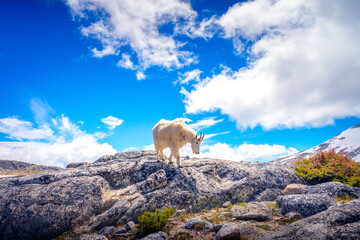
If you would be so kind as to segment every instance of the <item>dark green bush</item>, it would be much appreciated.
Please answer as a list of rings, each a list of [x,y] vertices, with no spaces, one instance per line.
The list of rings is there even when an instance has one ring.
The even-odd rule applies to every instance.
[[[333,149],[328,151],[320,152],[311,158],[305,159],[300,160],[295,162],[295,173],[313,183],[318,183],[330,181],[338,181],[351,186],[360,187],[360,163],[356,162],[347,156],[343,154],[337,154]]]
[[[162,230],[167,223],[168,219],[173,215],[174,211],[172,208],[167,208],[167,206],[163,212],[158,209],[155,210],[155,213],[151,212],[144,212],[143,216],[138,217],[138,220],[144,234],[148,234],[156,232]]]

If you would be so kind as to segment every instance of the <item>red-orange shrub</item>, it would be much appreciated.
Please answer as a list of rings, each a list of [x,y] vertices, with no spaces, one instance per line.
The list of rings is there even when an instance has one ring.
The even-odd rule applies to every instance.
[[[339,181],[352,186],[360,187],[360,163],[358,163],[342,153],[338,154],[333,150],[319,152],[312,157],[307,159],[306,158],[295,162],[295,173],[311,182],[316,183],[331,181]]]

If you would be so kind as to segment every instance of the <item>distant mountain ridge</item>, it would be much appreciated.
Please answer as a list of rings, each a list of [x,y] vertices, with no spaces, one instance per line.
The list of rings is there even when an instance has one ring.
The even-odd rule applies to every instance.
[[[360,124],[352,127],[346,130],[334,137],[325,142],[307,150],[299,152],[289,156],[275,160],[273,162],[280,163],[288,163],[294,161],[299,160],[305,157],[309,157],[321,151],[325,151],[333,149],[338,153],[343,153],[345,154],[357,162],[360,162]]]
[[[61,169],[60,167],[50,166],[39,165],[15,160],[0,160],[0,177],[3,177],[7,175],[29,175],[41,173],[47,171],[57,171]]]

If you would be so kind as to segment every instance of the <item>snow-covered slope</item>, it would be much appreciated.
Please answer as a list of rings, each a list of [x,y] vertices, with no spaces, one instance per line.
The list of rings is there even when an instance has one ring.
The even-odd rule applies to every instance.
[[[318,152],[326,150],[334,149],[338,153],[343,153],[347,155],[356,161],[360,163],[360,124],[346,130],[338,135],[323,143],[319,145],[305,151],[299,152],[284,158],[277,159],[275,162],[287,163],[292,161],[301,159],[304,157],[309,157],[313,155]]]

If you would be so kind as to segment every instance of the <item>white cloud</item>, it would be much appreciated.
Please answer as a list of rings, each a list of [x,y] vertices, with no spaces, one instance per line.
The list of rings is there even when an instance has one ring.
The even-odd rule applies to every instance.
[[[257,145],[253,144],[243,144],[238,146],[232,147],[227,144],[223,143],[217,143],[213,145],[206,145],[202,146],[202,152],[197,156],[204,158],[204,157],[211,158],[228,160],[237,161],[267,161],[274,160],[278,158],[287,156],[297,152],[297,150],[293,148],[287,148],[281,145],[275,145],[261,144]]]
[[[179,82],[181,84],[187,84],[191,81],[196,80],[194,81],[199,82],[200,80],[200,74],[203,72],[198,69],[194,69],[194,70],[183,73],[179,73],[179,77],[177,81],[174,82],[174,84],[178,83]]]
[[[20,120],[16,117],[8,117],[10,118],[6,118],[0,119],[0,132],[6,134],[8,138],[21,141],[24,140],[47,139],[52,137],[53,133],[48,124],[42,124],[38,126],[40,127],[34,127],[32,123],[28,121],[24,121]]]
[[[208,18],[203,19],[200,23],[195,21],[194,16],[190,21],[186,21],[185,24],[177,24],[175,28],[175,32],[177,33],[186,35],[191,38],[202,38],[207,39],[212,38],[219,28],[218,24],[218,20],[217,16],[212,16],[211,18],[207,19]]]
[[[149,144],[151,145],[147,145],[143,147],[143,150],[155,150],[154,145],[155,144]]]
[[[130,61],[131,56],[127,54],[122,54],[122,58],[117,64],[117,66],[120,66],[124,68],[133,70],[136,69],[136,68],[131,60]]]
[[[55,113],[55,111],[49,106],[47,102],[42,101],[39,99],[31,99],[30,102],[30,109],[34,115],[35,121],[40,122],[48,121],[51,114]]]
[[[136,151],[138,149],[135,147],[130,147],[123,149],[122,152]]]
[[[204,139],[205,140],[209,139],[216,136],[230,133],[230,131],[224,131],[226,132],[215,133],[209,134],[205,134]]]
[[[78,161],[84,161],[91,162],[103,155],[116,153],[116,150],[110,145],[106,143],[99,143],[98,139],[111,135],[103,132],[98,132],[91,134],[81,130],[79,126],[85,123],[79,120],[77,124],[73,123],[69,118],[63,115],[56,117],[51,117],[56,113],[47,103],[37,99],[30,100],[30,108],[34,115],[36,123],[21,120],[17,117],[0,118],[0,133],[5,134],[6,137],[17,141],[4,141],[0,142],[0,159],[17,160],[38,164],[65,167],[68,163]]]
[[[181,93],[185,94],[186,113],[197,113],[218,110],[234,119],[240,128],[254,127],[260,124],[264,129],[302,127],[309,126],[316,127],[332,124],[335,119],[351,116],[360,116],[360,78],[360,49],[358,44],[360,40],[360,16],[358,12],[360,2],[354,1],[305,1],[301,0],[291,1],[267,1],[257,0],[236,5],[229,9],[227,13],[220,18],[219,23],[224,29],[224,37],[238,41],[242,38],[246,41],[254,41],[248,50],[251,54],[249,67],[234,71],[224,70],[219,74],[203,80],[195,85],[193,89],[189,91],[182,88]]]
[[[93,48],[92,50],[93,54],[94,57],[101,58],[108,55],[117,55],[118,53],[118,51],[112,46],[107,46],[102,49],[103,50],[98,50],[97,48]]]
[[[102,139],[107,137],[111,135],[112,135],[113,132],[109,133],[101,132],[96,132],[93,134],[95,138],[100,139]]]
[[[137,72],[136,76],[137,80],[142,80],[146,78],[146,76],[143,72],[139,71],[140,72]]]
[[[91,162],[106,154],[115,154],[116,150],[110,145],[106,143],[100,144],[94,136],[85,133],[81,136],[79,136],[70,141],[63,142],[62,140],[58,139],[51,143],[37,142],[0,142],[0,159],[18,160],[37,164],[54,166],[65,167],[68,163],[73,162],[84,161]]]
[[[238,3],[233,6],[218,20],[218,24],[222,26],[224,31],[225,37],[228,38],[240,36],[250,39],[254,39],[258,36],[264,33],[275,32],[292,29],[295,27],[307,26],[313,22],[313,13],[309,2],[302,0],[295,0],[289,1],[283,0],[277,1],[258,0],[241,3]]]
[[[189,144],[180,149],[180,155],[183,157],[187,156],[191,157],[208,158],[227,160],[238,161],[269,161],[274,160],[278,158],[287,156],[299,152],[293,148],[287,148],[281,145],[275,145],[261,144],[257,145],[253,144],[244,144],[237,146],[232,147],[227,144],[218,142],[218,143],[212,145],[202,144],[200,147],[200,154],[196,155],[192,153],[191,145]],[[152,144],[150,145],[144,146],[144,150],[154,150],[154,145]],[[168,158],[170,153],[170,149],[166,149],[164,152]]]
[[[188,125],[188,126],[196,131],[199,131],[208,128],[217,124],[218,123],[223,121],[225,119],[215,119],[215,117],[208,117],[193,123]]]
[[[109,126],[107,127],[111,130],[115,129],[115,128],[123,123],[123,120],[112,116],[107,116],[109,117],[103,118],[101,119],[101,123],[102,122],[107,125]]]
[[[24,142],[15,141],[13,142],[0,142],[0,159],[18,160],[38,164],[65,167],[69,162],[82,161],[86,161],[90,162],[95,160],[101,156],[107,154],[113,154],[117,152],[112,146],[106,143],[100,144],[98,141],[97,134],[92,135],[80,130],[78,126],[71,122],[69,118],[62,115],[60,118],[52,119],[53,126],[51,128],[50,124],[43,124],[36,128],[33,123],[27,121],[23,121],[16,118],[8,118],[0,119],[0,132],[6,134],[10,138],[18,140],[24,140]]]
[[[83,26],[81,30],[84,35],[90,37],[97,39],[102,43],[104,50],[93,49],[94,56],[101,57],[110,54],[116,54],[121,47],[126,45],[130,46],[137,56],[139,66],[143,69],[153,66],[160,66],[168,68],[179,67],[193,63],[196,59],[191,52],[184,51],[180,50],[184,43],[176,41],[171,35],[160,33],[159,28],[165,24],[171,24],[175,25],[177,21],[182,20],[186,22],[194,18],[197,14],[192,9],[190,3],[177,0],[105,0],[101,1],[95,0],[66,0],[76,20],[87,22],[88,26]]]

